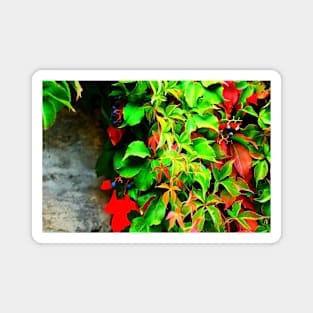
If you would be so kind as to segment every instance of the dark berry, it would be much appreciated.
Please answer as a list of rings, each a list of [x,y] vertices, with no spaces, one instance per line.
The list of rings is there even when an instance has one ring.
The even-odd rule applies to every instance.
[[[232,128],[230,127],[232,126],[228,125],[227,124],[226,129],[230,130]]]
[[[116,110],[116,106],[112,106],[112,110]]]
[[[234,133],[233,132],[229,132],[228,134],[230,137],[234,135]]]
[[[128,188],[126,189],[130,189],[132,186],[131,182],[130,184],[129,182],[126,187]]]
[[[116,182],[112,181],[111,184],[111,185],[114,189],[116,186]]]

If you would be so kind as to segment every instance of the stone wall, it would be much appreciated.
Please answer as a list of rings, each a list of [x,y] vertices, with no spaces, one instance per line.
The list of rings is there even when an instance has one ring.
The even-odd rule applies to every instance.
[[[109,221],[111,217],[103,212],[103,206],[108,200],[108,195],[98,189],[103,178],[97,178],[95,172],[95,166],[97,159],[101,152],[103,144],[103,129],[100,124],[99,113],[93,112],[88,114],[81,111],[74,113],[64,109],[58,113],[57,120],[55,124],[49,129],[43,131],[43,231],[50,232],[103,232],[110,231]]]

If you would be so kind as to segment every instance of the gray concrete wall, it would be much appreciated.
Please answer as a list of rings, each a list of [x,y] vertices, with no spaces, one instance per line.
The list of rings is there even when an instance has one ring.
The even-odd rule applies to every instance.
[[[103,206],[107,202],[109,195],[105,192],[98,190],[103,178],[97,178],[95,172],[95,166],[97,159],[101,152],[103,143],[103,129],[100,124],[99,113],[95,112],[88,114],[81,111],[74,113],[65,109],[58,113],[56,123],[49,129],[43,131],[43,231],[50,232],[104,232],[110,230],[109,222],[111,217],[103,212]]]

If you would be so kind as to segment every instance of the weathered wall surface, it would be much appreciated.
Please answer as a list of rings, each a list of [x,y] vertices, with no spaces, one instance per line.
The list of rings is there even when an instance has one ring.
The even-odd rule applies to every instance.
[[[98,189],[103,178],[97,178],[95,172],[95,166],[97,159],[101,152],[103,140],[103,130],[97,117],[97,113],[87,114],[80,111],[73,113],[65,109],[58,113],[57,120],[53,127],[43,132],[43,230],[47,232],[104,232],[110,230],[109,222],[111,217],[103,213],[103,206],[108,200],[108,195]]]

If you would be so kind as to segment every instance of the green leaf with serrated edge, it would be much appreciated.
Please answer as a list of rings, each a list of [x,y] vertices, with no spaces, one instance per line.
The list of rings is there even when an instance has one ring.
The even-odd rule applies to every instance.
[[[229,176],[232,172],[232,168],[234,161],[235,160],[231,160],[227,162],[226,162],[219,171],[219,180],[222,180]]]
[[[150,156],[150,154],[149,150],[144,143],[145,142],[139,141],[133,141],[133,142],[129,144],[124,155],[123,160],[126,160],[128,157],[133,156],[141,158],[145,158],[149,156]]]
[[[195,106],[196,106],[198,98],[201,97],[204,91],[204,90],[201,84],[197,82],[196,82],[189,81],[185,83],[185,99],[189,107],[191,108]]]
[[[161,224],[161,223],[165,216],[166,211],[166,207],[163,202],[162,199],[162,197],[159,198],[154,200],[153,200],[151,204],[148,208],[144,215],[145,217],[146,223],[148,226],[157,225]]]
[[[218,118],[214,115],[212,114],[202,115],[198,114],[200,115],[193,115],[193,118],[195,122],[196,127],[199,128],[208,128],[218,132],[218,127],[219,123]]]
[[[46,103],[44,102],[42,107],[43,121],[43,125],[45,129],[49,128],[50,127],[55,123],[56,117],[56,111],[55,107],[53,103]]]
[[[139,124],[142,120],[144,116],[144,108],[131,103],[127,103],[123,110],[123,114],[124,120],[125,125],[133,126]]]
[[[222,224],[223,224],[223,220],[219,209],[214,206],[207,206],[206,209],[210,216],[216,231],[219,232],[220,232]]]
[[[244,104],[246,103],[246,99],[252,95],[254,91],[254,88],[253,87],[249,85],[250,86],[248,86],[244,89],[243,90],[241,94],[239,99],[239,103]]]
[[[149,226],[147,226],[145,218],[141,216],[134,218],[130,227],[129,232],[149,232]]]
[[[152,186],[153,182],[153,176],[150,168],[143,168],[139,173],[139,174],[135,176],[134,181],[135,184],[140,191],[145,191],[147,190]]]
[[[256,182],[257,185],[259,181],[264,179],[267,176],[268,172],[268,164],[266,160],[259,160],[257,164],[254,169],[254,175]]]
[[[216,156],[214,151],[212,147],[209,145],[208,141],[204,138],[196,138],[192,141],[193,143],[193,148],[196,153],[197,151],[197,156],[202,159],[205,160],[209,161],[216,162],[215,156]]]
[[[234,197],[239,196],[240,194],[240,193],[237,188],[233,179],[229,178],[225,180],[220,182],[220,184],[222,184],[229,193]]]

